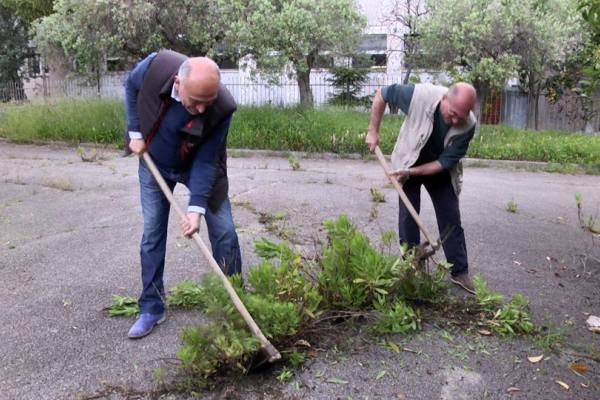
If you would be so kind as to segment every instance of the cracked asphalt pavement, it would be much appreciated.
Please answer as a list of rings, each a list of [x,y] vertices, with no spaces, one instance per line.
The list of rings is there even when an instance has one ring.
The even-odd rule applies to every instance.
[[[481,273],[490,287],[506,296],[522,291],[529,299],[533,320],[565,335],[565,349],[559,353],[544,352],[529,339],[474,336],[427,320],[421,332],[409,336],[393,335],[384,338],[401,346],[399,353],[378,342],[351,338],[339,348],[325,349],[285,383],[277,381],[278,369],[243,377],[200,396],[206,398],[283,399],[600,399],[600,335],[587,331],[585,321],[589,315],[600,315],[600,237],[580,228],[574,194],[581,193],[584,218],[592,217],[600,227],[600,178],[596,176],[554,174],[484,166],[479,162],[466,166],[461,208],[472,274]],[[181,343],[179,333],[184,326],[207,321],[201,313],[173,310],[151,336],[138,341],[127,340],[126,333],[133,320],[108,317],[103,309],[110,304],[112,294],[137,295],[140,289],[139,252],[142,225],[136,158],[121,158],[116,151],[99,150],[92,162],[84,162],[73,147],[57,145],[20,145],[2,141],[0,145],[0,312],[0,399],[144,398],[143,394],[129,395],[105,388],[122,387],[145,391],[156,387],[155,369],[168,368]],[[383,232],[396,229],[398,200],[376,161],[331,158],[310,159],[299,156],[300,170],[293,171],[287,159],[263,152],[238,152],[229,159],[230,195],[246,268],[259,262],[253,251],[254,239],[284,235],[311,252],[315,238],[324,238],[322,222],[344,213],[376,243]],[[167,288],[184,279],[199,279],[210,270],[194,245],[180,235],[175,213],[171,215],[166,267]],[[437,232],[434,214],[428,196],[424,194],[421,215],[432,232]],[[387,201],[377,205],[377,218],[373,218],[370,187],[381,189]],[[281,215],[275,229],[268,229],[260,215]],[[575,373],[567,367],[576,360],[590,368],[584,373]],[[179,186],[174,195],[184,205],[188,192]],[[545,358],[534,365],[526,357],[544,353]],[[518,207],[514,214],[505,209],[511,199]],[[180,394],[164,394],[161,398],[188,398]]]

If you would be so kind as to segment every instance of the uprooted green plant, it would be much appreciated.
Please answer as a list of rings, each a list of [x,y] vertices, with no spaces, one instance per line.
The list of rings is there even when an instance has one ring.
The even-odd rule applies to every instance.
[[[139,308],[137,303],[137,299],[131,296],[112,295],[112,304],[107,308],[108,316],[115,316],[134,317],[139,314]]]
[[[480,275],[476,275],[473,280],[476,293],[476,301],[482,307],[483,313],[482,323],[492,330],[502,335],[528,334],[533,332],[534,326],[528,312],[528,301],[526,297],[520,293],[514,294],[509,303],[503,303],[503,296],[500,294],[489,289],[486,283]]]
[[[414,251],[407,251],[401,258],[380,252],[373,247],[366,236],[357,230],[346,216],[341,216],[336,220],[326,221],[327,239],[318,257],[309,258],[286,242],[276,243],[263,239],[256,241],[256,254],[264,260],[249,270],[245,284],[239,275],[230,278],[232,285],[265,335],[279,350],[289,365],[296,366],[304,361],[312,339],[326,331],[339,333],[338,323],[353,320],[366,324],[371,334],[412,332],[421,329],[422,320],[420,307],[439,307],[446,298],[445,275],[449,269],[446,264],[438,264],[433,271],[427,271],[415,260]],[[178,354],[184,374],[195,387],[210,384],[210,378],[219,371],[247,371],[260,345],[248,330],[244,321],[232,304],[219,278],[209,274],[200,285],[185,282],[169,292],[166,300],[170,306],[199,308],[212,319],[211,324],[185,328],[182,335],[183,345]],[[500,297],[489,291],[482,280],[478,280],[481,307],[484,311],[484,323],[498,333],[523,333],[528,331],[528,317],[519,298],[503,306]]]

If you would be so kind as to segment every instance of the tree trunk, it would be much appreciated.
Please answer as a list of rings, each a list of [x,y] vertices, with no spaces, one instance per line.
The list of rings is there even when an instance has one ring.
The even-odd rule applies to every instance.
[[[535,86],[532,82],[532,77],[533,76],[529,75],[528,80],[528,87],[527,100],[528,98],[527,127],[529,129],[536,129],[536,95]]]
[[[96,69],[96,78],[97,96],[100,97],[101,97],[101,66],[100,61],[98,61]]]
[[[403,84],[405,85],[409,83],[409,79],[412,72],[412,67],[407,67],[407,68],[404,75],[403,80]]]
[[[475,106],[473,112],[475,115],[477,123],[475,128],[474,137],[479,137],[481,121],[483,106],[485,99],[489,92],[488,88],[486,84],[479,83],[475,83],[474,85],[477,94]]]
[[[534,96],[534,129],[538,131],[539,125],[539,103],[540,93],[541,92],[537,91]]]
[[[314,103],[313,95],[311,90],[310,83],[310,69],[302,72],[297,72],[297,81],[299,89],[300,99],[300,104],[303,106],[312,107]]]

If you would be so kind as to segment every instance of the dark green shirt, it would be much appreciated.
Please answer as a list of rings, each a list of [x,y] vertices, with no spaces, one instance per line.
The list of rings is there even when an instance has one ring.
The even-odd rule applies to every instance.
[[[444,169],[449,169],[455,165],[467,152],[470,141],[474,135],[475,127],[471,128],[466,134],[453,140],[448,147],[444,148],[444,140],[451,126],[444,121],[438,104],[434,114],[433,127],[431,135],[421,151],[417,160],[414,165],[415,166],[438,160]],[[414,91],[415,85],[402,85],[394,84],[381,89],[382,96],[385,102],[400,109],[407,115]]]

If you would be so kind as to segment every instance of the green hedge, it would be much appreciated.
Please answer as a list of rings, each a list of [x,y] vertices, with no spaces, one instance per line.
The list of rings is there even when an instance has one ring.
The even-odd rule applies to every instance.
[[[354,153],[365,154],[364,136],[368,126],[369,113],[328,107],[314,109],[294,108],[263,107],[240,107],[233,120],[229,136],[229,147],[314,152]],[[122,102],[117,100],[102,100],[63,99],[39,103],[0,106],[0,137],[19,142],[30,142],[55,140],[73,143],[90,142],[120,146],[125,125],[125,116]],[[467,155],[474,158],[544,161],[557,163],[600,164],[600,137],[580,134],[551,131],[533,131],[501,126],[484,125],[478,138],[474,139]],[[382,141],[381,146],[385,153],[391,152],[402,120],[401,116],[385,116],[381,128]]]

